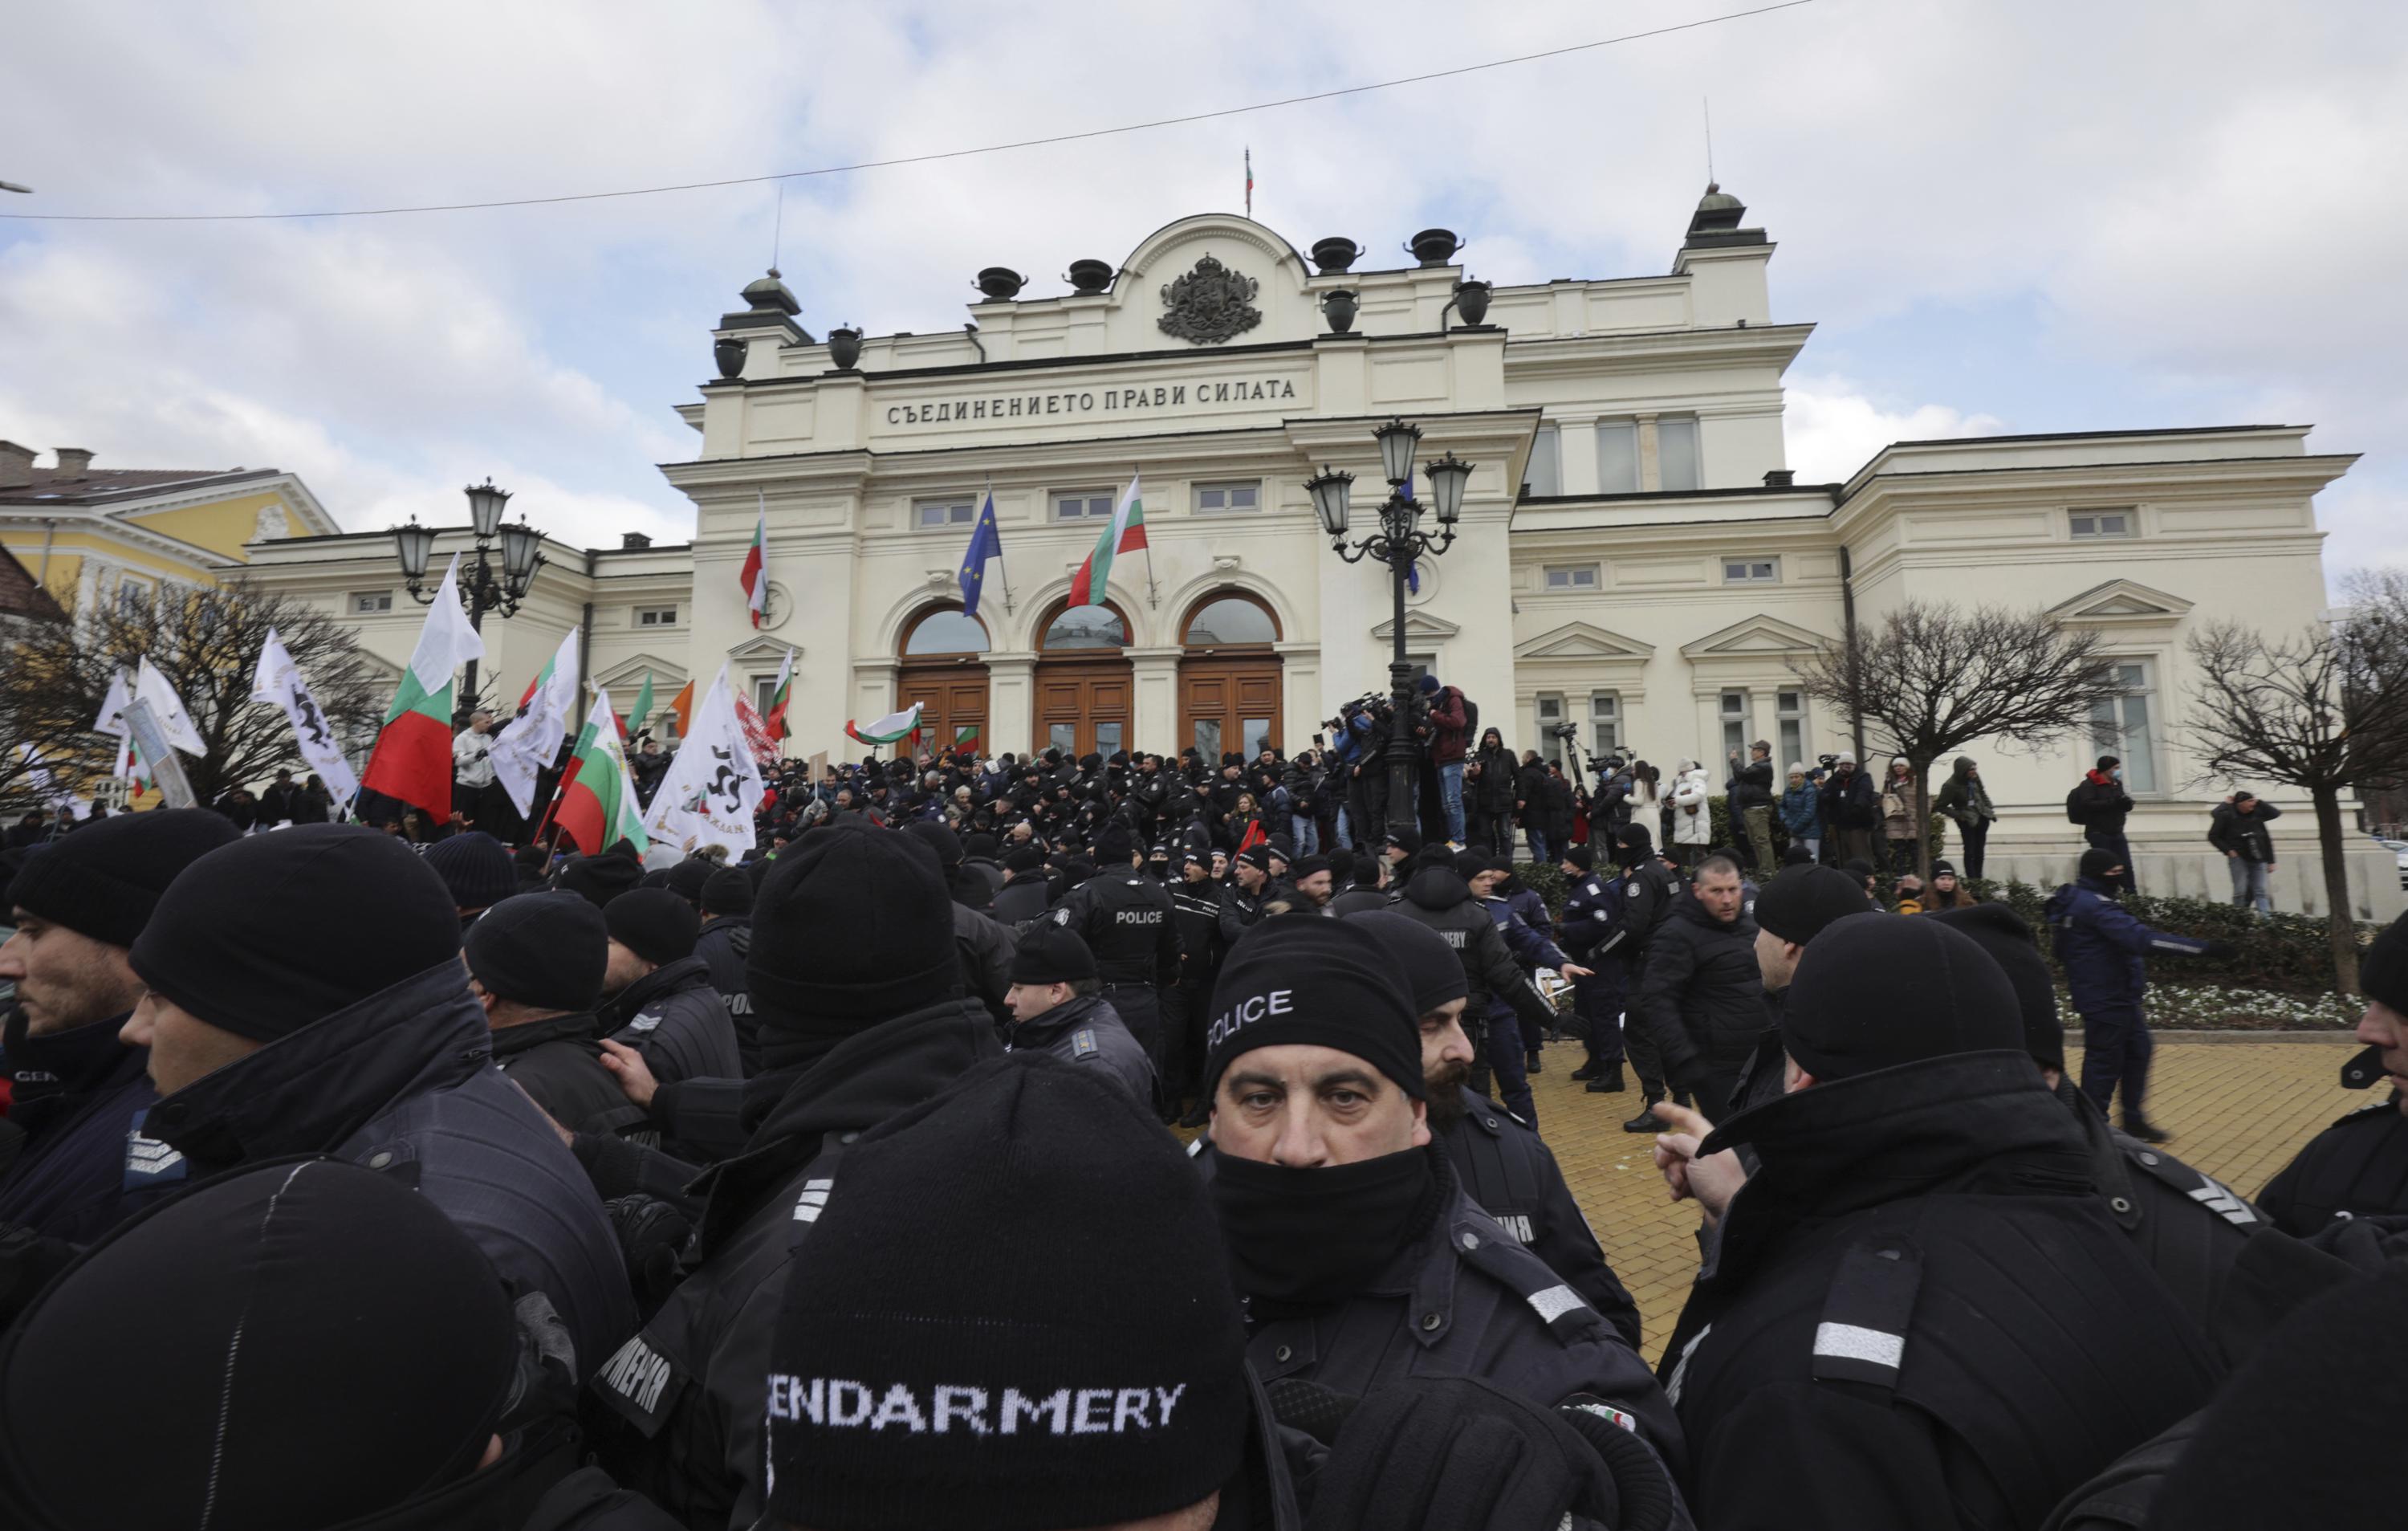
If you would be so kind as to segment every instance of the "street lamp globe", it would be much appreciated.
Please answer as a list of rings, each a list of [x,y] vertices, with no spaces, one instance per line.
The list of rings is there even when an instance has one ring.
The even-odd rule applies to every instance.
[[[1354,477],[1351,473],[1334,470],[1326,464],[1322,473],[1305,482],[1316,513],[1326,533],[1334,540],[1343,539],[1349,527],[1351,512],[1351,485]]]
[[[423,579],[437,535],[434,529],[419,526],[413,514],[408,524],[393,528],[398,558],[406,582],[414,586]]]
[[[1393,417],[1389,422],[1376,429],[1374,434],[1381,450],[1383,473],[1390,485],[1401,484],[1412,473],[1415,450],[1422,434],[1421,427]]]
[[[540,550],[541,533],[521,518],[520,522],[500,527],[499,531],[508,593],[514,599],[523,596],[542,560]]]
[[[1466,487],[1474,465],[1460,460],[1450,450],[1442,458],[1424,465],[1424,470],[1430,484],[1435,517],[1441,527],[1452,527],[1458,520]]]
[[[511,492],[495,487],[490,477],[483,484],[467,486],[464,491],[468,500],[475,535],[480,542],[494,539]]]

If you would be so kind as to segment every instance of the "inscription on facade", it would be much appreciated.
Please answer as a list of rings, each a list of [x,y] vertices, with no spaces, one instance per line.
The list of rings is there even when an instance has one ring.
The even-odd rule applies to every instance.
[[[1291,400],[1298,397],[1292,379],[1272,378],[1212,383],[1117,386],[1109,388],[968,396],[920,403],[890,405],[884,414],[889,426],[1004,421],[1047,416],[1124,412],[1183,411],[1191,412],[1225,405]]]

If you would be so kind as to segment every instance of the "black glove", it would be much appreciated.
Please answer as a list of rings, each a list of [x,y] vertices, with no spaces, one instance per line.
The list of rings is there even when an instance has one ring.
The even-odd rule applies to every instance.
[[[1471,1378],[1417,1378],[1383,1388],[1354,1406],[1315,1480],[1306,1531],[1525,1531],[1559,1526],[1569,1514],[1612,1527],[1621,1524],[1615,1480],[1580,1429],[1560,1414]]]
[[[660,1198],[632,1193],[604,1203],[627,1271],[641,1317],[646,1322],[663,1306],[683,1277],[680,1259],[693,1233],[692,1223],[680,1209]]]
[[[2234,942],[2219,939],[2209,943],[2200,955],[2211,960],[2228,960],[2239,955],[2240,948]]]

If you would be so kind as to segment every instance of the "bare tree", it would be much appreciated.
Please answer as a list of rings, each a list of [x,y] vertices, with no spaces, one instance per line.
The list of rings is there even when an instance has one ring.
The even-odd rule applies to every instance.
[[[1890,753],[1907,758],[1913,775],[1917,873],[1929,876],[1930,765],[1979,740],[2036,752],[2088,723],[2095,706],[2122,695],[2114,663],[2096,630],[2068,628],[2048,613],[1909,601],[1842,641],[1811,652],[1792,667],[1807,695],[1870,725]]]
[[[109,773],[115,742],[92,729],[112,679],[121,669],[130,675],[146,654],[185,705],[207,748],[204,756],[181,759],[197,799],[208,803],[228,789],[301,764],[286,719],[277,707],[250,701],[256,666],[267,631],[273,627],[303,672],[328,720],[346,734],[376,726],[386,700],[373,669],[342,622],[291,596],[265,591],[239,579],[213,588],[165,587],[149,602],[113,603],[23,629],[0,652],[0,731],[12,741],[33,742],[61,785],[79,791]],[[20,761],[12,775],[0,775],[0,799],[29,800],[36,794]]]
[[[2356,604],[2341,619],[2289,633],[2269,634],[2236,622],[2217,622],[2192,635],[2187,647],[2200,678],[2186,723],[2209,776],[2260,779],[2300,788],[2309,794],[2316,821],[2336,986],[2342,993],[2357,992],[2358,946],[2344,864],[2341,794],[2358,786],[2389,784],[2408,773],[2408,577],[2393,572],[2355,581]]]

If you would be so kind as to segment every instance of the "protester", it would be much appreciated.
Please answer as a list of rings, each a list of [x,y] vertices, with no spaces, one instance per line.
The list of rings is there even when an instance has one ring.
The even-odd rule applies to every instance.
[[[1776,871],[1772,848],[1771,827],[1774,802],[1770,743],[1759,740],[1750,745],[1746,761],[1742,764],[1735,751],[1731,757],[1732,778],[1728,784],[1729,802],[1736,821],[1732,827],[1734,840],[1742,830],[1755,855],[1756,876],[1769,880]]]
[[[1998,816],[1975,762],[1971,757],[1959,756],[1953,761],[1949,780],[1943,784],[1934,801],[1933,809],[1958,828],[1966,877],[1977,880],[1983,878],[1987,833]]]
[[[1793,847],[1803,845],[1809,860],[1819,859],[1822,842],[1821,816],[1822,808],[1817,783],[1802,763],[1791,763],[1787,769],[1785,787],[1777,803],[1778,816]]]
[[[1918,865],[1918,851],[1923,830],[1915,816],[1915,786],[1910,762],[1903,757],[1893,757],[1881,789],[1882,824],[1888,849],[1887,863],[1894,875],[1905,875]]]
[[[2208,842],[2227,858],[2235,907],[2253,908],[2262,917],[2272,913],[2267,880],[2278,864],[2267,824],[2281,816],[2282,810],[2242,789],[2212,810]]]
[[[1860,771],[1854,753],[1842,752],[1834,757],[1831,772],[1819,785],[1823,821],[1830,836],[1837,839],[1836,859],[1842,863],[1862,860],[1870,867],[1874,855],[1873,835],[1883,823],[1880,795],[1870,777]]]
[[[2112,856],[2117,868],[2115,886],[2125,892],[2137,891],[2130,852],[2125,834],[2126,821],[2134,804],[2123,785],[2124,772],[2120,758],[2104,754],[2068,796],[2066,806],[2069,818],[2083,827],[2086,845]]]
[[[1728,1097],[1765,1022],[1763,986],[1753,952],[1758,931],[1742,910],[1742,873],[1734,858],[1718,851],[1700,863],[1689,893],[1676,902],[1653,939],[1630,1000],[1635,1024],[1646,1031],[1663,1071],[1663,1085],[1678,1104],[1693,1096],[1707,1118],[1718,1120],[1727,1116]]]
[[[1711,820],[1709,777],[1698,762],[1684,760],[1670,799],[1675,827],[1668,844],[1677,849],[1675,853],[1683,868],[1693,871],[1714,841]]]

